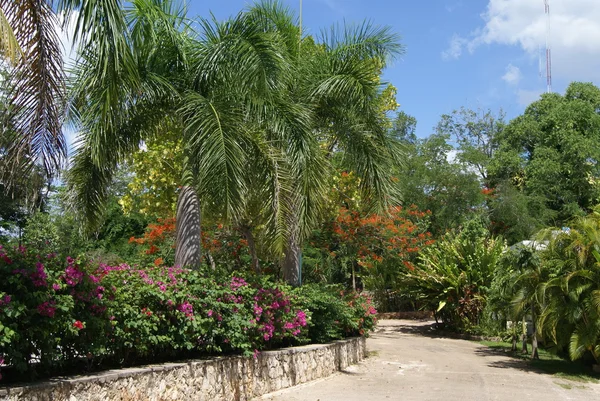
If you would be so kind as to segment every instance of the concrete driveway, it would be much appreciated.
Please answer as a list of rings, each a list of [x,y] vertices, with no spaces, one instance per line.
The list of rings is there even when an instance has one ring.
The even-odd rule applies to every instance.
[[[363,362],[331,377],[302,385],[264,396],[258,399],[277,401],[320,401],[435,400],[472,400],[476,401],[495,400],[557,401],[568,400],[600,401],[600,384],[578,383],[530,370],[524,362],[510,357],[500,352],[470,341],[442,338],[437,338],[429,329],[431,322],[417,322],[405,320],[381,320],[378,329],[366,342],[371,356]]]

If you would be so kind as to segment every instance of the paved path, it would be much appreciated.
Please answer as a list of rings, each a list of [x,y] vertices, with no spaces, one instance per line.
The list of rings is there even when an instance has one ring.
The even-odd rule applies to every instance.
[[[381,320],[377,332],[367,340],[367,347],[371,355],[367,360],[331,377],[302,385],[264,396],[258,399],[276,401],[324,401],[433,400],[456,401],[471,400],[476,401],[497,400],[554,401],[571,400],[600,401],[600,384],[577,383],[529,370],[523,361],[517,360],[497,351],[470,341],[437,338],[429,331],[430,323],[401,320]]]

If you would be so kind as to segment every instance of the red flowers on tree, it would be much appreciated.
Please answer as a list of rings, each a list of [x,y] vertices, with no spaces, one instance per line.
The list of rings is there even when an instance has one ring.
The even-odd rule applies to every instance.
[[[344,245],[347,251],[355,252],[358,265],[371,269],[376,264],[380,264],[390,260],[400,263],[410,269],[412,260],[423,247],[430,245],[434,242],[430,233],[424,229],[426,219],[431,212],[420,212],[414,205],[408,208],[396,207],[389,210],[388,214],[384,215],[373,214],[362,217],[359,212],[341,208],[338,216],[333,225],[333,233],[337,240],[335,243]],[[335,246],[331,249],[333,257],[336,257]]]

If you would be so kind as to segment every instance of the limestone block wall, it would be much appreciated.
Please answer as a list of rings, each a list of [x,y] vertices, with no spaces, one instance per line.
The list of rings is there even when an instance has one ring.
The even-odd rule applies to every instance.
[[[59,379],[21,387],[0,388],[0,401],[28,400],[45,401],[66,400],[73,401],[118,400],[122,401],[147,400],[159,401],[168,400],[247,400],[265,394],[327,376],[358,362],[366,356],[366,347],[365,338],[359,337],[322,345],[313,345],[262,352],[257,358],[249,357],[222,357],[206,360],[196,360],[183,363],[173,363],[135,368],[105,371],[87,376]]]

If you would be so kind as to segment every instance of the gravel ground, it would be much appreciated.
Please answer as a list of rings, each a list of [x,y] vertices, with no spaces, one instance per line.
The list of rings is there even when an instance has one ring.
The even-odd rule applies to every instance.
[[[377,331],[366,342],[371,356],[363,362],[333,376],[263,396],[256,400],[285,401],[342,401],[413,400],[472,400],[476,401],[495,400],[515,400],[538,401],[571,400],[600,401],[600,384],[581,383],[569,381],[529,369],[525,362],[512,358],[500,351],[493,350],[474,342],[436,337],[430,329],[432,322],[419,322],[404,320],[380,320]]]

